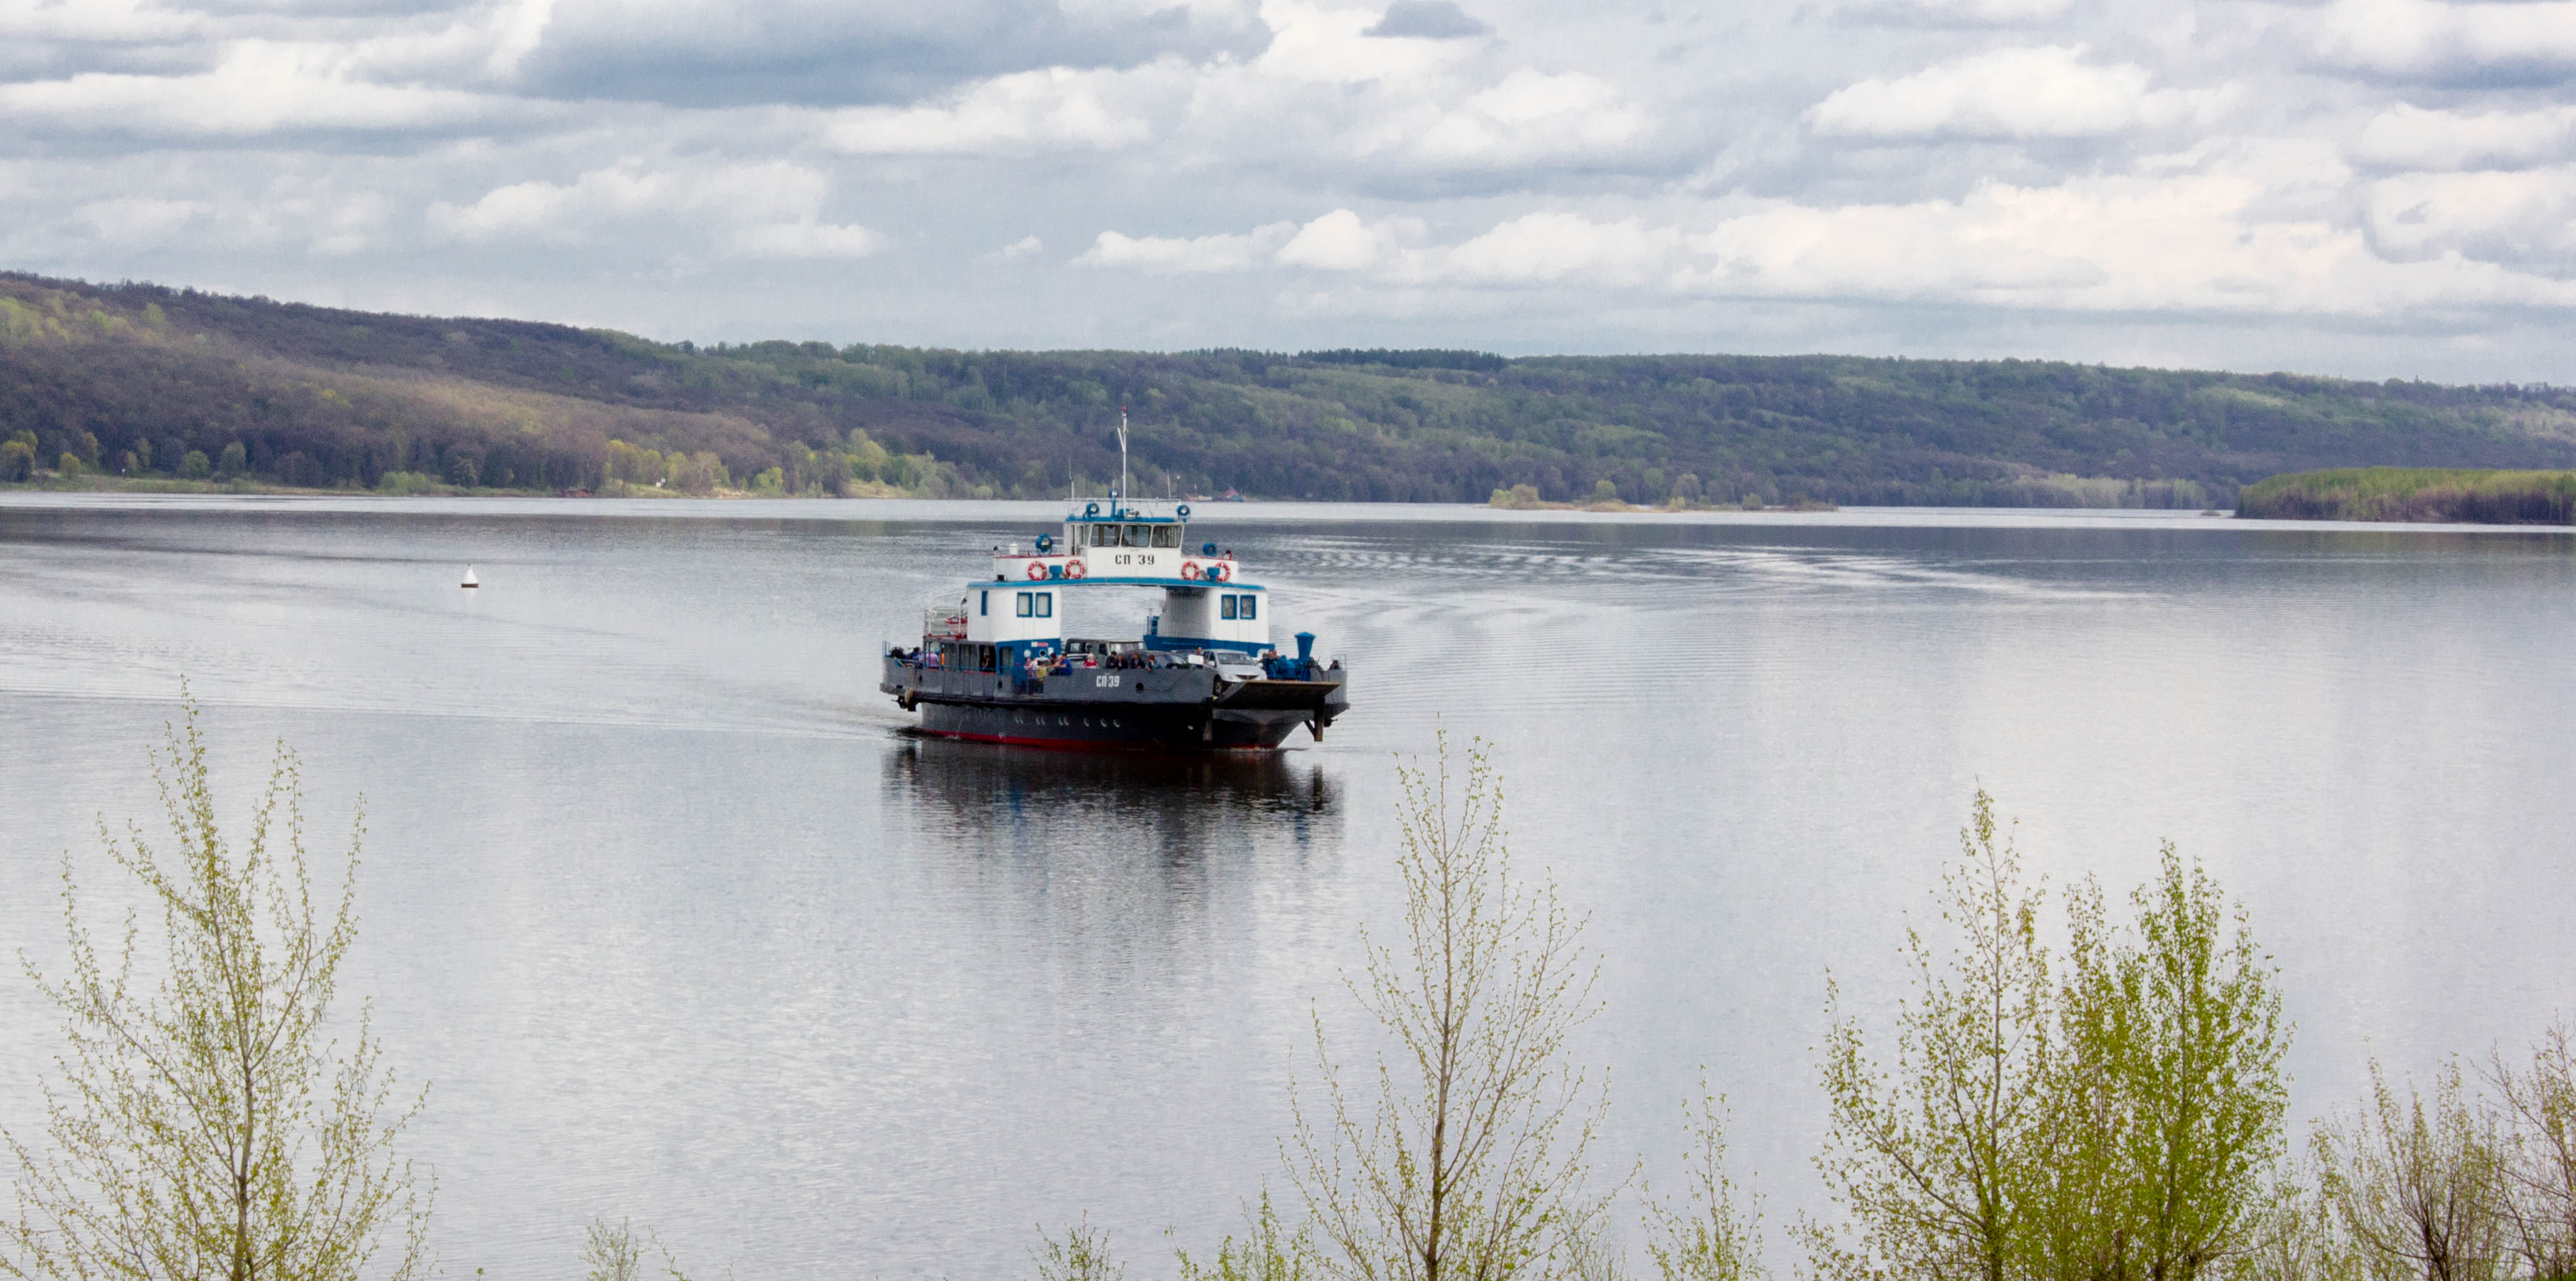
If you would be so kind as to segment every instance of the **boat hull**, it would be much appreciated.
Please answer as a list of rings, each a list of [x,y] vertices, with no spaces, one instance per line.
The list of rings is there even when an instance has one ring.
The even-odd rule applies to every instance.
[[[1030,681],[996,673],[927,667],[889,655],[880,688],[923,717],[918,732],[939,737],[1084,750],[1154,750],[1180,752],[1276,749],[1302,726],[1317,738],[1349,706],[1344,673],[1334,668],[1310,680],[1276,679],[1225,680],[1206,667],[1175,668],[1077,669]]]
[[[1086,705],[1019,706],[924,702],[918,733],[945,738],[1071,750],[1222,751],[1259,751],[1279,748],[1310,717],[1304,712],[1204,713],[1199,709],[1106,704]]]

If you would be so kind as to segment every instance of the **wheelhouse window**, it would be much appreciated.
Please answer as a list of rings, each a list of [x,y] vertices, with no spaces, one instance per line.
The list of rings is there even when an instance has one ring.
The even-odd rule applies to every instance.
[[[1156,548],[1167,548],[1178,549],[1182,544],[1182,529],[1177,525],[1164,525],[1152,527],[1152,546]]]
[[[1016,598],[1016,616],[1023,618],[1033,617],[1033,594],[1028,592],[1019,592]]]
[[[1221,597],[1220,611],[1222,620],[1234,620],[1238,618],[1238,597],[1230,593]]]
[[[1244,620],[1254,620],[1257,616],[1257,596],[1247,594],[1241,597],[1239,617]]]
[[[1052,616],[1053,592],[1041,592],[1035,594],[1035,617],[1047,618]]]
[[[1143,548],[1151,546],[1151,526],[1138,524],[1128,526],[1126,530],[1126,546],[1133,548]]]

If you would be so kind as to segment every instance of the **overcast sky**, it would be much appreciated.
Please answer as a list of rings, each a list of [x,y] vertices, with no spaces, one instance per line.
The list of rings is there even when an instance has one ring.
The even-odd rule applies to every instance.
[[[2576,381],[2576,2],[2056,0],[1555,0],[747,0],[0,0],[0,263],[47,274],[156,281],[377,309],[524,316],[701,340],[784,337],[981,347],[1472,346],[1511,352],[1719,351],[2024,356],[2410,377]]]

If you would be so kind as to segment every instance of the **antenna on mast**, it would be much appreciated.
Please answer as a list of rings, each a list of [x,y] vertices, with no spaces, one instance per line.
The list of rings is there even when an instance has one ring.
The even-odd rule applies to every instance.
[[[1121,472],[1120,485],[1116,497],[1124,499],[1128,485],[1128,422],[1127,407],[1122,405],[1121,420],[1117,433],[1121,454]]]

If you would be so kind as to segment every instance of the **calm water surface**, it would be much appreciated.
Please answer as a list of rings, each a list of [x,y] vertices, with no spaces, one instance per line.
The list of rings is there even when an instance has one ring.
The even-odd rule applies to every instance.
[[[2303,1115],[2355,1094],[2369,1054],[2401,1070],[2538,1031],[2576,988],[2576,539],[2563,532],[2258,525],[2185,516],[1881,512],[1695,519],[1276,505],[1200,514],[1275,590],[1278,634],[1309,628],[1353,666],[1355,710],[1327,738],[1257,763],[1070,758],[905,739],[874,659],[998,542],[1028,539],[1061,514],[1045,504],[96,500],[0,499],[0,941],[45,965],[59,958],[58,857],[95,849],[94,820],[150,814],[144,756],[186,676],[208,710],[226,796],[245,804],[278,737],[301,751],[319,848],[367,803],[360,973],[394,1063],[435,1086],[411,1147],[440,1177],[437,1242],[451,1275],[576,1276],[581,1225],[596,1215],[652,1224],[692,1272],[760,1277],[1023,1275],[1034,1226],[1090,1213],[1145,1277],[1165,1275],[1168,1243],[1208,1244],[1272,1170],[1311,1015],[1356,1038],[1338,983],[1365,923],[1391,924],[1393,762],[1448,730],[1493,741],[1520,859],[1551,868],[1603,957],[1607,1012],[1581,1047],[1614,1081],[1613,1166],[1639,1151],[1658,1169],[1700,1065],[1735,1102],[1738,1153],[1781,1222],[1817,1200],[1807,1161],[1823,1122],[1813,1063],[1829,969],[1855,1009],[1882,1014],[1900,992],[1896,950],[1982,781],[2050,877],[2135,884],[2170,837],[2245,900],[2286,978]],[[51,1016],[17,981],[0,986],[0,1122],[28,1127]],[[1133,593],[1097,617],[1134,630],[1150,599]]]

